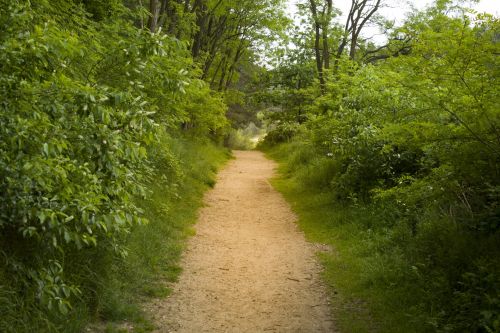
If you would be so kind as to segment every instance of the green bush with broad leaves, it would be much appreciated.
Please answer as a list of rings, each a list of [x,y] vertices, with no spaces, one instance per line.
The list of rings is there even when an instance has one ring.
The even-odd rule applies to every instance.
[[[500,330],[500,281],[499,240],[500,230],[500,115],[499,83],[500,65],[499,20],[493,16],[460,11],[440,1],[437,6],[412,16],[396,34],[411,41],[411,52],[373,64],[364,64],[341,58],[326,85],[325,93],[308,106],[307,120],[284,150],[291,150],[286,158],[289,172],[302,187],[331,195],[343,207],[348,207],[354,216],[351,223],[367,234],[366,244],[384,239],[382,248],[358,255],[371,267],[378,267],[371,273],[366,273],[372,289],[385,294],[383,302],[392,303],[396,312],[413,319],[415,331],[464,332],[495,332]],[[282,141],[270,136],[267,140],[268,146]],[[386,265],[381,258],[391,257],[395,264]],[[407,299],[407,307],[396,306],[401,299]]]
[[[148,197],[147,183],[155,176],[156,168],[164,162],[174,169],[177,162],[173,155],[158,146],[159,138],[167,131],[178,132],[181,125],[188,124],[204,136],[223,131],[226,124],[224,103],[202,82],[185,46],[180,41],[163,34],[154,34],[134,27],[131,13],[115,0],[106,4],[86,3],[93,11],[73,1],[2,1],[0,5],[0,291],[1,306],[0,331],[22,330],[25,321],[37,311],[42,314],[40,331],[58,331],[55,323],[68,317],[74,303],[84,301],[92,308],[89,286],[95,278],[92,273],[97,262],[71,262],[86,257],[95,258],[110,252],[123,257],[128,253],[122,241],[134,226],[147,223],[137,199]],[[86,269],[89,274],[82,278],[82,270]]]

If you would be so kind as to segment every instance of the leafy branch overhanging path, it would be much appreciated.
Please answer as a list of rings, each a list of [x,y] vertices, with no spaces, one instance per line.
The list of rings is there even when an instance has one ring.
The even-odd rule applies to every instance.
[[[149,308],[158,326],[158,332],[334,332],[326,291],[319,278],[320,267],[314,256],[315,246],[306,242],[302,233],[298,231],[294,222],[296,218],[286,201],[267,182],[274,175],[275,164],[264,157],[262,153],[253,151],[236,151],[234,160],[220,172],[216,186],[205,197],[206,206],[201,211],[195,235],[190,241],[182,262],[184,270],[179,282],[175,284],[173,293],[168,299],[155,301]]]

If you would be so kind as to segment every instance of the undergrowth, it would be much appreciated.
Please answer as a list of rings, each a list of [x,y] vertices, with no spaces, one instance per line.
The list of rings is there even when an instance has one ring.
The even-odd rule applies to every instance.
[[[173,166],[163,161],[156,168],[159,174],[155,174],[149,185],[151,193],[147,200],[142,200],[140,205],[150,223],[145,226],[139,226],[131,232],[127,240],[128,256],[123,260],[109,261],[110,273],[102,282],[102,296],[100,300],[100,315],[107,324],[106,332],[115,332],[125,322],[130,322],[134,332],[146,332],[152,330],[153,326],[141,309],[141,304],[148,299],[167,296],[171,293],[167,283],[176,281],[181,271],[178,263],[188,237],[194,235],[193,225],[196,221],[198,208],[201,207],[204,192],[215,185],[215,178],[218,168],[231,156],[229,151],[216,146],[208,141],[198,141],[193,138],[186,140],[173,139],[166,137],[163,144],[167,144],[175,156],[174,160],[181,161],[178,165]],[[173,181],[167,188],[160,180],[163,176]]]
[[[338,329],[343,333],[356,332],[499,332],[499,250],[496,235],[478,237],[461,229],[438,214],[422,216],[415,233],[411,224],[405,223],[390,205],[352,200],[348,202],[339,200],[330,181],[336,173],[335,161],[318,156],[305,142],[293,141],[271,147],[261,147],[268,156],[280,162],[280,176],[273,181],[273,186],[283,194],[299,217],[299,224],[309,240],[330,245],[333,251],[319,254],[324,270],[323,277],[330,288],[333,307],[333,315]]]
[[[221,142],[228,128],[223,95],[210,89],[185,43],[172,36],[140,28],[135,23],[142,11],[119,1],[0,1],[0,333],[47,332],[79,332],[93,319],[108,321],[125,319],[139,331],[151,328],[138,308],[143,296],[167,294],[157,277],[172,281],[180,269],[175,264],[184,237],[189,233],[187,225],[193,221],[203,190],[214,183],[213,175],[217,165],[228,156],[208,141]]]
[[[144,302],[153,298],[167,296],[170,292],[166,282],[175,281],[181,271],[178,262],[187,237],[194,234],[192,226],[196,222],[198,208],[202,206],[202,199],[204,192],[215,184],[215,176],[219,167],[231,156],[229,150],[213,144],[210,140],[184,136],[174,138],[164,134],[148,155],[152,156],[154,173],[150,177],[147,196],[135,200],[149,222],[144,225],[136,225],[121,241],[126,252],[126,256],[118,256],[112,251],[106,250],[107,244],[81,251],[66,252],[64,259],[66,264],[65,277],[69,277],[85,291],[79,299],[74,300],[72,309],[67,315],[58,317],[39,306],[32,296],[10,292],[6,285],[19,283],[9,280],[0,269],[0,332],[61,332],[76,333],[86,329],[97,332],[148,332],[155,328],[143,309]]]

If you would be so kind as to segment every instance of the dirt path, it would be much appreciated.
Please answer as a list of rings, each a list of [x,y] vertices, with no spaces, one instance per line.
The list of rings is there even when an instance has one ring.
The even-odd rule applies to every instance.
[[[235,151],[236,158],[220,173],[216,187],[205,196],[206,207],[201,210],[196,234],[190,241],[182,262],[184,270],[170,297],[152,304],[151,310],[158,326],[157,332],[183,332],[187,333],[210,332],[302,332],[333,332],[333,326],[326,293],[318,277],[320,268],[315,259],[314,246],[306,242],[294,223],[296,218],[280,194],[269,185],[268,179],[273,176],[274,163],[266,159],[261,152],[247,151]]]

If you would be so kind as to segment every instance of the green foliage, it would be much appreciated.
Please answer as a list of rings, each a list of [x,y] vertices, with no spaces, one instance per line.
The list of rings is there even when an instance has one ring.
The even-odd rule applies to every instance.
[[[320,217],[331,236],[340,241],[348,267],[345,278],[350,279],[362,274],[358,284],[344,284],[344,297],[350,293],[368,301],[368,307],[374,314],[382,331],[409,331],[402,317],[412,318],[410,331],[469,332],[498,332],[500,255],[497,242],[500,229],[499,201],[500,121],[498,89],[499,63],[499,19],[486,15],[471,15],[455,9],[452,17],[446,15],[450,9],[448,4],[442,3],[426,12],[412,17],[398,32],[400,39],[411,40],[411,52],[402,56],[390,58],[376,65],[355,63],[341,58],[323,93],[306,108],[305,122],[292,122],[298,129],[291,135],[269,135],[268,144],[291,141],[279,148],[287,166],[286,170],[299,191],[323,196],[332,202],[322,208],[328,213],[342,204],[350,220],[346,225],[345,216]],[[332,283],[343,284],[340,278],[335,278],[333,264],[329,268]],[[278,130],[284,123],[280,120],[276,124]],[[391,320],[398,322],[394,327]]]
[[[153,161],[155,178],[148,182],[149,195],[138,203],[144,210],[149,223],[144,226],[136,226],[124,241],[128,254],[126,260],[117,260],[116,256],[108,256],[105,260],[106,271],[98,280],[97,305],[101,317],[110,322],[108,327],[119,327],[125,321],[132,324],[135,330],[144,327],[146,332],[153,328],[147,316],[141,308],[141,302],[149,297],[167,297],[170,292],[168,283],[176,281],[181,270],[179,263],[180,256],[184,248],[186,238],[193,235],[192,226],[197,218],[197,207],[202,206],[202,198],[205,190],[215,182],[215,173],[219,166],[231,155],[208,141],[188,137],[183,139],[173,138],[164,132],[155,145],[154,155],[158,154],[163,155]]]
[[[275,69],[269,71],[260,78],[261,85],[268,87],[259,91],[255,99],[265,105],[271,106],[266,113],[267,120],[271,122],[295,122],[302,123],[307,120],[307,114],[310,105],[318,95],[312,87],[314,80],[314,70],[311,63],[307,63],[307,59],[299,56],[292,56],[290,60],[282,63]]]
[[[181,125],[200,138],[221,136],[227,123],[224,116],[226,108],[220,96],[214,93],[202,82],[185,45],[174,38],[137,29],[127,18],[132,14],[117,1],[102,2],[84,1],[82,5],[69,0],[54,2],[2,1],[0,8],[0,190],[2,197],[0,204],[0,297],[5,300],[1,308],[0,330],[7,332],[32,331],[34,326],[40,331],[78,331],[86,316],[101,310],[99,298],[104,294],[98,282],[108,276],[106,260],[123,260],[129,251],[125,245],[130,233],[143,227],[148,221],[141,202],[151,197],[149,186],[159,169],[169,170],[161,184],[175,192],[174,184],[180,184],[183,180],[180,164],[186,159],[161,142],[166,130],[179,136]]]
[[[427,214],[421,218],[415,236],[410,223],[404,223],[406,218],[416,217],[408,214],[404,217],[392,201],[368,204],[359,201],[351,204],[339,203],[334,191],[325,185],[336,169],[331,159],[318,158],[317,154],[299,140],[294,140],[289,143],[278,145],[268,150],[272,157],[281,162],[281,177],[273,183],[285,196],[299,216],[299,223],[309,240],[332,246],[332,251],[320,255],[325,268],[324,275],[333,292],[332,300],[338,327],[346,332],[409,332],[450,331],[454,332],[481,331],[482,327],[487,327],[493,331],[497,330],[499,271],[497,235],[479,236],[458,228],[454,222],[435,214]]]
[[[250,139],[249,137],[244,135],[242,129],[237,129],[239,130],[233,130],[230,132],[225,140],[225,144],[226,146],[232,148],[230,149],[243,150],[247,150],[252,149],[254,145]]]
[[[269,131],[265,137],[265,142],[269,144],[274,144],[289,141],[293,136],[297,134],[299,128],[298,124],[291,122],[274,122]]]
[[[108,18],[116,13],[120,9],[121,2],[117,0],[104,0],[106,1],[98,0],[81,0],[82,4],[83,4],[86,11],[92,15],[92,19],[99,21]]]

